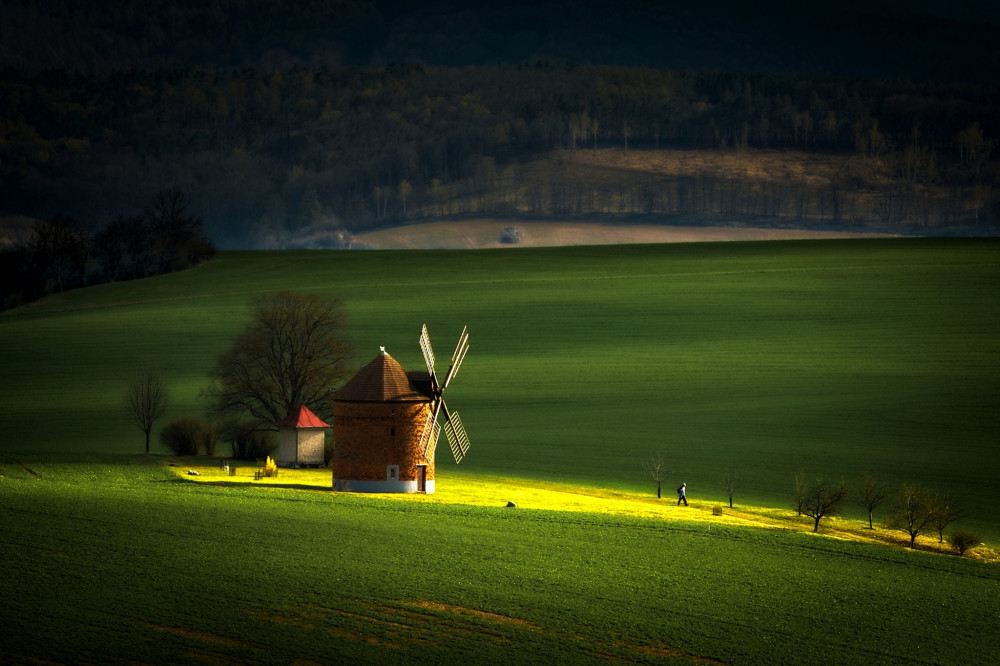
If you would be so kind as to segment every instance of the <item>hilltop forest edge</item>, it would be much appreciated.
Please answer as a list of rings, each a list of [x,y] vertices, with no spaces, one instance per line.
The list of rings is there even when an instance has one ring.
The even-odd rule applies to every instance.
[[[453,68],[400,65],[310,70],[200,69],[115,72],[99,80],[57,70],[28,77],[7,71],[0,79],[0,215],[45,219],[64,214],[95,231],[175,187],[187,195],[213,241],[223,248],[342,247],[353,233],[426,219],[493,217],[644,219],[651,222],[757,220],[761,223],[941,233],[994,234],[1000,217],[1000,150],[1000,85],[833,78],[808,75],[676,71],[538,63],[530,65]],[[642,161],[672,149],[730,158],[724,170],[663,173],[641,167]],[[756,172],[745,165],[755,152],[776,150],[823,159],[829,169],[780,175]],[[641,165],[624,172],[596,156],[624,150]],[[7,228],[7,245],[25,236]]]
[[[868,8],[814,6],[790,13],[785,3],[711,0],[695,5],[585,0],[568,13],[560,3],[518,1],[487,8],[465,1],[413,5],[392,0],[148,3],[130,0],[114,4],[43,1],[0,3],[0,240],[5,308],[60,289],[175,270],[210,256],[215,248],[359,247],[355,233],[423,221],[486,218],[784,227],[922,234],[995,235],[1000,217],[1000,93],[990,39],[1000,15],[993,10],[891,2]]]

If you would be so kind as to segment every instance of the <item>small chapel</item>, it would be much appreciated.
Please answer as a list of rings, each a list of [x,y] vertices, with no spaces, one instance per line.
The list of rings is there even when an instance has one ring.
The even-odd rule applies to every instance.
[[[277,464],[282,467],[324,467],[324,450],[326,431],[330,426],[321,419],[306,406],[302,405],[297,409],[291,411],[286,418],[277,424],[279,432],[279,454]]]

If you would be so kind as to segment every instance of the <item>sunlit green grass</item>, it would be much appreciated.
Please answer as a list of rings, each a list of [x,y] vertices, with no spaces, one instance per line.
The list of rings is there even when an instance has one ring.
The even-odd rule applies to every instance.
[[[995,564],[802,533],[664,518],[424,502],[279,488],[238,487],[186,482],[170,468],[121,455],[42,454],[0,461],[0,500],[4,506],[0,575],[6,621],[0,624],[5,660],[62,662],[419,663],[665,663],[710,660],[728,663],[992,663],[1000,653],[995,627],[1000,571]]]

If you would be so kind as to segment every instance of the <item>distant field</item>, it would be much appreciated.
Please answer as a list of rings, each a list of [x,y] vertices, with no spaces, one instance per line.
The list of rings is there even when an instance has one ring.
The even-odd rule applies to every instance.
[[[353,237],[358,245],[374,249],[478,249],[485,248],[664,243],[845,238],[877,235],[834,231],[759,227],[685,226],[578,221],[574,222],[535,220],[485,220],[430,222],[396,227],[358,234]],[[503,231],[509,227],[517,227],[523,234],[522,240],[515,245],[501,242]]]
[[[1000,539],[996,444],[1000,426],[1000,240],[870,239],[436,251],[224,253],[209,265],[183,273],[65,293],[0,315],[0,502],[8,513],[0,538],[0,580],[5,581],[5,613],[22,620],[0,624],[6,654],[60,661],[189,661],[391,660],[555,662],[577,661],[773,663],[994,663],[1000,652],[994,630],[998,579],[996,564],[832,538],[834,522],[822,535],[690,520],[659,508],[655,516],[533,509],[530,488],[555,482],[588,489],[588,498],[654,493],[640,466],[654,453],[668,461],[667,500],[680,480],[687,481],[695,512],[724,501],[721,477],[728,466],[740,472],[736,504],[754,505],[790,521],[793,478],[798,471],[854,482],[869,468],[892,479],[954,491],[970,510],[958,527],[979,531],[994,547]],[[426,322],[438,355],[446,359],[463,325],[470,326],[471,350],[447,397],[468,427],[473,448],[459,469],[442,456],[437,474],[440,495],[508,484],[519,509],[403,498],[388,500],[297,489],[187,483],[171,469],[141,463],[142,434],[128,423],[119,404],[125,384],[137,368],[155,366],[166,378],[172,402],[163,421],[204,411],[199,395],[212,362],[243,326],[252,295],[284,287],[340,295],[347,303],[360,364],[385,347],[408,369],[423,365],[416,338]]]

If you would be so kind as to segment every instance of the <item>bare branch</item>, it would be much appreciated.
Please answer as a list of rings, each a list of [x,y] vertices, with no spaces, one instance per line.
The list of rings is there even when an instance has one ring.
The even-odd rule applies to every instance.
[[[668,474],[662,456],[658,455],[651,455],[649,460],[643,463],[643,469],[657,485],[657,499],[661,498],[662,485]]]
[[[151,431],[156,420],[160,418],[166,409],[167,401],[167,392],[164,384],[157,374],[149,369],[138,374],[127,387],[123,402],[126,409],[136,426],[145,433],[145,453],[150,453],[150,439]]]
[[[815,483],[805,485],[801,507],[802,513],[814,519],[814,532],[818,531],[819,522],[823,517],[835,515],[839,512],[848,494],[848,489],[844,482],[828,482],[818,478]]]
[[[277,292],[256,297],[251,306],[251,320],[230,349],[220,356],[210,376],[213,381],[204,393],[211,400],[213,410],[222,415],[242,418],[249,415],[259,429],[268,429],[301,405],[308,405],[321,419],[332,419],[332,393],[350,374],[353,351],[344,338],[347,322],[342,303],[338,298],[292,292]]]
[[[930,492],[922,487],[905,485],[896,497],[893,508],[893,512],[888,524],[890,528],[905,532],[910,538],[910,548],[914,547],[916,538],[933,519],[933,499]]]
[[[740,480],[736,468],[732,467],[728,467],[723,477],[722,483],[723,487],[727,494],[730,508],[733,508],[733,500],[735,492],[739,485]]]
[[[858,492],[858,496],[855,501],[867,510],[869,518],[869,529],[874,529],[873,524],[873,513],[877,509],[891,496],[891,491],[888,485],[882,476],[872,472],[866,472]]]

